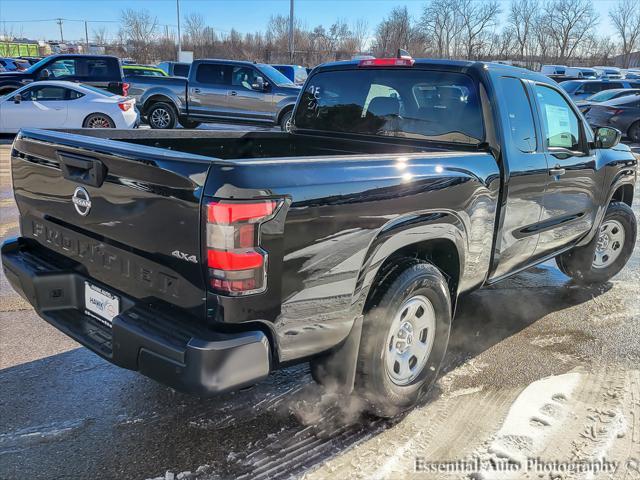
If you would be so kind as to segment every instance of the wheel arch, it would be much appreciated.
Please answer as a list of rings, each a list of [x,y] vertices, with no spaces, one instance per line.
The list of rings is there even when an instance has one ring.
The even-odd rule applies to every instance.
[[[141,99],[142,106],[141,113],[146,114],[153,105],[157,103],[167,103],[173,106],[176,111],[176,115],[180,115],[180,109],[175,100],[166,94],[164,93],[151,93],[148,97]]]
[[[354,304],[358,305],[359,314],[365,311],[374,287],[395,263],[397,259],[405,257],[418,259],[431,263],[444,274],[448,284],[452,301],[453,310],[459,293],[466,259],[465,252],[467,237],[464,225],[458,217],[451,213],[431,213],[423,223],[415,225],[415,220],[407,219],[381,231],[372,243],[360,272],[357,285],[362,285]]]
[[[112,116],[104,112],[96,111],[90,113],[85,116],[82,122],[82,128],[88,128],[85,125],[88,119],[93,115],[102,115],[106,117],[111,121],[115,128],[116,124],[116,123],[112,117]]]
[[[632,207],[633,198],[634,194],[634,185],[630,183],[626,183],[621,185],[616,188],[611,197],[609,203],[613,201],[618,201],[626,204],[630,207]]]
[[[276,124],[279,125],[283,116],[287,113],[293,111],[295,104],[290,104],[282,107],[278,113],[276,120]]]

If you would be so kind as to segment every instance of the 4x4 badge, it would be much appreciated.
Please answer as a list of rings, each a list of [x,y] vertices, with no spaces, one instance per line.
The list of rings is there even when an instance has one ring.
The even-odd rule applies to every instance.
[[[184,260],[193,263],[198,263],[198,261],[195,255],[189,255],[185,253],[176,250],[171,253],[171,255],[182,260]]]
[[[85,216],[89,213],[92,205],[90,197],[86,189],[82,187],[77,187],[75,190],[71,200],[74,205],[74,207],[78,214]]]

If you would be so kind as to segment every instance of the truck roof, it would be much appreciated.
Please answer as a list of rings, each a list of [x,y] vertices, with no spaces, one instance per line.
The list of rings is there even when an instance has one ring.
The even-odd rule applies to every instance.
[[[525,78],[546,83],[553,82],[550,78],[543,74],[520,67],[491,62],[460,60],[450,60],[423,58],[415,58],[414,67],[435,67],[450,71],[464,72],[470,70],[486,70],[490,72],[509,74],[521,78]],[[343,69],[348,70],[358,66],[361,60],[349,60],[347,61],[341,61],[325,63],[320,65],[313,70],[317,71]]]

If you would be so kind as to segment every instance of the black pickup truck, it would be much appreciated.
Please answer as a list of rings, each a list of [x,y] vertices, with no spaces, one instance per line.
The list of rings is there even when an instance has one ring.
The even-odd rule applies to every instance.
[[[0,73],[0,96],[7,94],[31,82],[43,80],[62,80],[79,82],[109,91],[117,95],[127,96],[128,84],[123,81],[123,74],[120,61],[117,57],[105,55],[62,54],[49,56],[30,66],[27,70],[21,71]]]
[[[635,245],[636,221],[631,208],[638,161],[613,128],[591,130],[567,95],[551,80],[540,74],[498,64],[394,58],[332,63],[318,67],[310,74],[294,111],[293,132],[102,131],[75,133],[24,129],[14,140],[11,154],[14,194],[20,213],[21,236],[2,245],[2,265],[10,283],[45,320],[114,364],[140,372],[175,388],[204,395],[241,387],[258,381],[277,368],[310,360],[314,379],[363,396],[374,414],[390,416],[415,404],[435,381],[446,347],[458,297],[555,256],[560,270],[580,284],[604,283],[624,267]]]

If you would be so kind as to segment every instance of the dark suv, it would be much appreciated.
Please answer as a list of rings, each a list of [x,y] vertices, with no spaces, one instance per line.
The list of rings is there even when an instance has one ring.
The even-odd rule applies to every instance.
[[[597,79],[595,80],[569,80],[560,83],[560,86],[571,96],[574,101],[585,99],[595,94],[605,90],[628,88],[640,88],[640,81],[636,80],[629,81],[624,79],[619,80]]]
[[[113,56],[95,55],[63,54],[49,56],[34,64],[25,71],[16,72],[0,73],[0,95],[4,95],[34,81],[45,80],[61,80],[81,82],[85,84],[104,89],[116,94],[126,96],[128,87],[123,81],[123,73],[119,59]]]

